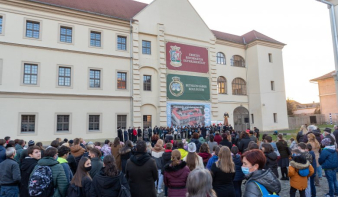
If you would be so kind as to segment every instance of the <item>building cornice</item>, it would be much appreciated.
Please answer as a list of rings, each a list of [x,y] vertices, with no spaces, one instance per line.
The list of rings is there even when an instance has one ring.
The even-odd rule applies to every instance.
[[[245,45],[231,42],[217,39],[216,41],[216,45],[217,44],[228,46],[233,47],[244,49],[245,49]]]
[[[284,45],[276,44],[268,42],[257,40],[255,41],[250,43],[246,45],[246,48],[248,48],[258,45],[269,47],[273,48],[282,49],[284,48]]]

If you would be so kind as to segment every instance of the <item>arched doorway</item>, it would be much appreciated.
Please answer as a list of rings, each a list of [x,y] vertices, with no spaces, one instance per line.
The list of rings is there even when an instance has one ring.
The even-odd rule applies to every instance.
[[[244,131],[248,128],[250,128],[249,113],[249,111],[245,108],[241,106],[242,107],[239,107],[235,108],[233,115],[234,117],[234,127],[235,131]]]

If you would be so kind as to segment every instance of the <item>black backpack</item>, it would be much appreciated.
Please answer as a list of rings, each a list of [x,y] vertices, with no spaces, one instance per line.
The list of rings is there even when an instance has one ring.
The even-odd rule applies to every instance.
[[[29,180],[29,184],[28,188],[30,196],[39,197],[53,196],[54,192],[54,185],[51,168],[48,166],[37,166],[36,170],[33,173]]]
[[[80,197],[81,195],[81,191],[79,187],[74,184],[70,184],[72,185],[69,185],[67,192],[67,196],[70,197]]]
[[[121,172],[119,177],[120,183],[120,187],[121,185],[120,191],[118,197],[131,197],[131,194],[129,189],[125,187],[122,183],[123,177],[124,176]]]

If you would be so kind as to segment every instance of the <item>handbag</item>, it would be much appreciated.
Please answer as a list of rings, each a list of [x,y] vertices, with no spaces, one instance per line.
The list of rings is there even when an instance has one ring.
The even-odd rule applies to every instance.
[[[121,187],[120,190],[118,197],[131,197],[131,194],[129,189],[125,187],[122,183],[122,177],[124,176],[121,172],[120,174],[120,178],[119,176],[120,184]]]

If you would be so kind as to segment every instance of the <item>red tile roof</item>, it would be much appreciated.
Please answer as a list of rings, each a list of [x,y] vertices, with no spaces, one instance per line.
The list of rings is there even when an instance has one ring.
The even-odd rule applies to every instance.
[[[325,79],[329,78],[333,78],[333,76],[335,73],[335,71],[333,71],[324,75],[310,80],[310,82],[313,82]]]
[[[231,42],[237,43],[240,44],[244,44],[243,38],[240,36],[235,35],[227,33],[214,30],[211,30],[217,39],[224,40]]]

